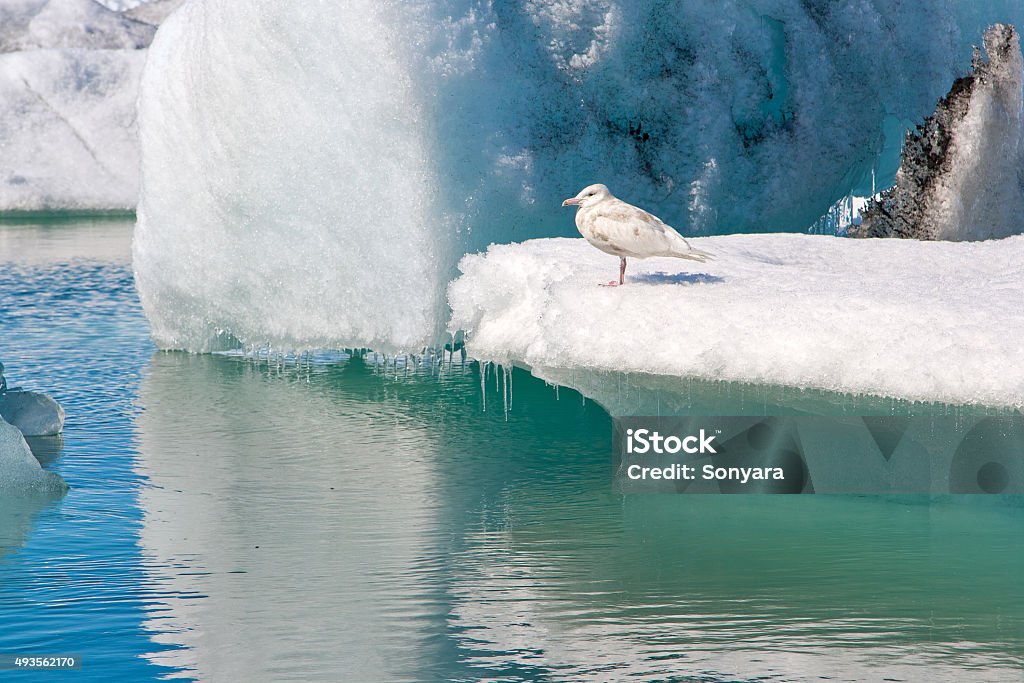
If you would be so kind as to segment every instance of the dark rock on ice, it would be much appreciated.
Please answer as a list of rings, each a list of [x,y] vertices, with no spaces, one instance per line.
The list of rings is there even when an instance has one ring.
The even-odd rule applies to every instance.
[[[907,134],[895,186],[867,205],[861,225],[849,229],[853,237],[896,237],[922,239],[969,240],[996,238],[1024,232],[1024,190],[1021,173],[1022,149],[1022,59],[1018,33],[1012,25],[996,24],[984,33],[985,60],[976,47],[970,74],[956,80],[929,118]]]

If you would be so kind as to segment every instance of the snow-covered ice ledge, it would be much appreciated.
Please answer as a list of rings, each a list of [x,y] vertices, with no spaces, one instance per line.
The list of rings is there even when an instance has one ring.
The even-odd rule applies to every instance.
[[[485,253],[465,256],[460,263],[461,276],[450,285],[451,328],[467,330],[467,350],[477,359],[524,367],[543,377],[545,369],[575,369],[769,384],[896,397],[910,400],[1020,407],[1024,400],[1024,236],[975,243],[863,240],[793,234],[711,236],[692,240],[694,246],[717,256],[711,263],[695,264],[670,259],[630,260],[626,287],[597,287],[617,273],[617,262],[578,239],[543,239],[508,245],[492,245]]]

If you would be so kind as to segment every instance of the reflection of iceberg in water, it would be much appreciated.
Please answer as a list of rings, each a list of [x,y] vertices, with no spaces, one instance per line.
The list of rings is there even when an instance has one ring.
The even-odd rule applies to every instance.
[[[33,527],[35,517],[43,508],[52,503],[56,496],[36,495],[32,496],[12,495],[5,491],[0,491],[0,562],[7,555],[14,552],[25,543]]]
[[[154,583],[175,596],[154,612],[149,625],[158,641],[185,646],[159,654],[171,665],[189,667],[203,680],[401,680],[414,677],[418,664],[408,653],[427,648],[419,604],[429,605],[430,599],[411,571],[435,535],[435,445],[421,418],[385,407],[390,419],[380,423],[351,397],[310,387],[300,370],[278,375],[276,370],[209,356],[157,355],[140,391],[146,410],[138,416],[141,473],[153,484],[139,495],[144,518],[139,540]]]
[[[819,496],[799,499],[776,497],[616,496],[611,493],[608,416],[568,390],[557,400],[553,390],[518,370],[508,423],[501,411],[481,411],[478,376],[472,373],[406,379],[401,365],[374,374],[359,363],[287,367],[221,357],[157,355],[141,390],[139,467],[153,485],[139,496],[145,514],[140,540],[157,596],[147,624],[157,641],[185,646],[162,656],[207,680],[592,680],[697,678],[712,681],[768,675],[795,681],[813,681],[823,669],[852,680],[875,680],[879,660],[908,680],[962,681],[968,669],[993,681],[1012,680],[1021,662],[1024,607],[1017,585],[1024,559],[1018,543],[1020,510],[981,505],[951,510],[923,499],[899,502]],[[488,379],[489,404],[503,390]]]
[[[718,442],[735,436],[740,446],[731,455],[714,458],[716,465],[778,465],[779,456],[793,456],[789,466],[807,476],[804,493],[913,494],[979,493],[1010,495],[1024,493],[1024,421],[1015,409],[916,402],[782,386],[706,381],[691,378],[557,368],[533,367],[533,374],[551,383],[575,389],[624,421],[619,426],[652,427],[652,418],[660,416],[663,433],[695,433],[697,429],[729,426]],[[788,449],[748,444],[753,430],[766,430],[785,436]],[[719,492],[719,485],[707,487],[685,487],[694,492]],[[742,488],[723,492],[748,493],[759,489]],[[628,417],[647,417],[634,425]]]
[[[555,680],[590,681],[625,680],[759,680],[817,681],[825,672],[847,681],[1018,681],[1022,660],[1020,594],[1007,572],[972,571],[972,558],[990,555],[993,535],[1006,536],[1017,521],[995,517],[985,508],[968,511],[840,497],[808,497],[798,514],[783,498],[741,497],[636,496],[625,499],[622,510],[584,527],[538,526],[479,536],[459,562],[453,592],[459,597],[451,620],[463,629],[461,646],[479,667],[556,673]],[[617,530],[612,535],[590,534],[603,523]]]

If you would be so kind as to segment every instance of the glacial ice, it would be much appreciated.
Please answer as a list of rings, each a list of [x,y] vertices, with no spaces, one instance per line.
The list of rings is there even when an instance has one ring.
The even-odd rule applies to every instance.
[[[1024,289],[1024,236],[974,243],[865,240],[794,234],[716,236],[691,240],[696,248],[713,253],[716,259],[701,265],[669,259],[630,261],[626,286],[609,289],[596,286],[617,272],[617,262],[578,239],[544,239],[513,245],[493,245],[486,253],[466,256],[459,265],[464,274],[449,287],[453,329],[466,329],[466,350],[477,359],[528,368],[536,375],[554,382],[570,374],[634,373],[685,381],[690,378],[788,386],[939,402],[1019,407],[1024,406],[1024,313],[1019,305]]]
[[[20,493],[59,493],[67,488],[62,478],[57,474],[43,470],[31,451],[21,432],[15,427],[0,419],[0,497]]]
[[[0,143],[5,151],[0,157],[0,211],[131,210],[136,203],[138,180],[138,152],[134,123],[137,86],[145,59],[145,51],[131,50],[44,49],[0,54],[0,104]]]
[[[923,118],[969,60],[986,22],[1024,20],[1020,3],[908,3],[892,0],[824,4],[784,0],[738,0],[726,3],[596,0],[480,4],[472,0],[332,3],[311,12],[300,2],[211,0],[186,4],[162,26],[151,49],[140,102],[143,185],[134,253],[138,286],[159,346],[201,351],[232,342],[290,348],[357,346],[410,349],[436,341],[447,314],[441,292],[460,256],[492,243],[574,234],[571,217],[557,208],[563,198],[598,180],[687,234],[805,229],[835,201],[869,182],[880,149],[898,149],[901,128]]]
[[[111,9],[122,12],[124,16],[128,17],[136,21],[154,26],[158,26],[175,10],[183,4],[184,0],[109,0],[105,3]]]
[[[156,28],[104,7],[93,0],[5,0],[0,6],[0,53],[40,49],[72,48],[83,49],[139,49],[149,46]]]
[[[131,211],[138,201],[139,159],[135,107],[145,52],[163,15],[177,4],[178,0],[162,0],[120,13],[91,0],[7,0],[0,4],[0,150],[0,211]]]

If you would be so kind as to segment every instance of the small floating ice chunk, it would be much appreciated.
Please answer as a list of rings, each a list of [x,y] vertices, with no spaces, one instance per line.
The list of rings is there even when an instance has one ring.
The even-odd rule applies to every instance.
[[[68,488],[60,475],[44,470],[34,456],[19,429],[0,419],[0,495],[7,495],[11,493],[60,493]]]
[[[0,417],[17,428],[26,436],[53,436],[62,432],[65,415],[63,408],[53,398],[41,393],[17,390],[11,390],[0,394]]]
[[[769,384],[898,397],[913,400],[1005,406],[1024,406],[1024,361],[1020,341],[1024,334],[1024,236],[974,243],[867,240],[788,234],[718,236],[694,239],[694,247],[716,254],[715,260],[701,265],[656,258],[638,262],[622,288],[599,288],[615,259],[592,249],[581,239],[546,239],[490,247],[486,253],[465,256],[459,265],[463,275],[448,287],[453,329],[466,329],[468,354],[480,360],[529,368],[541,376],[552,368]]]

